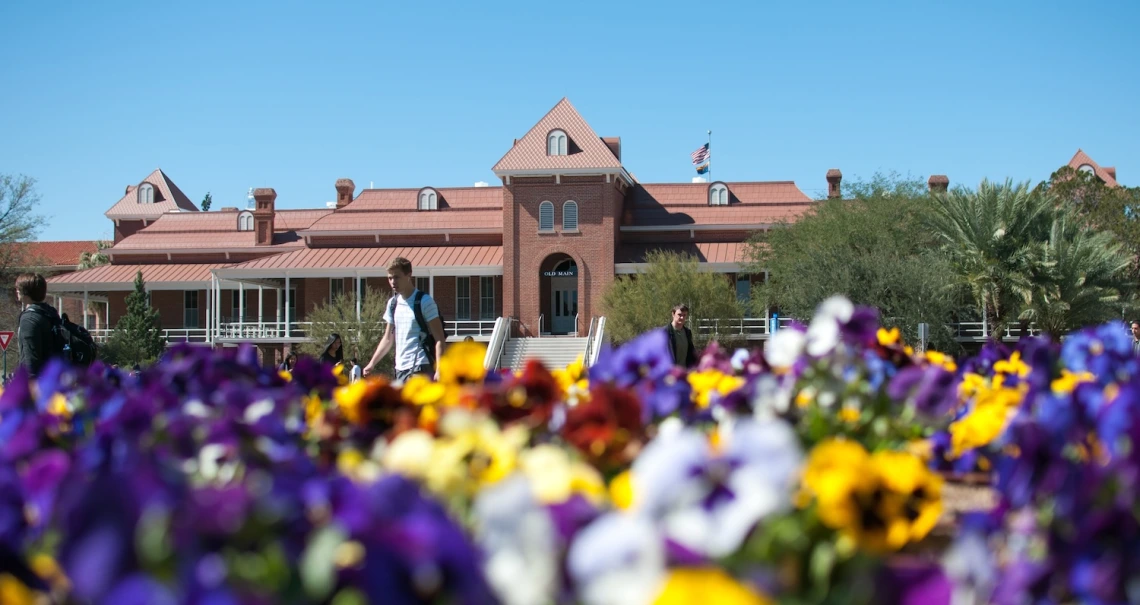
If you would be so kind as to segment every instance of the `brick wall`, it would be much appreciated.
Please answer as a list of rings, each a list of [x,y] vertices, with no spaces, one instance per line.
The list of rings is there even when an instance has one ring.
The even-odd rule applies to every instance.
[[[621,195],[615,182],[606,183],[603,177],[567,177],[559,184],[552,179],[512,179],[511,184],[504,187],[504,234],[513,234],[504,238],[503,314],[519,318],[524,334],[532,335],[538,332],[538,316],[546,311],[543,307],[543,290],[549,290],[549,280],[541,278],[541,266],[551,255],[564,254],[575,260],[578,268],[578,307],[580,316],[588,318],[600,312],[603,293],[614,278],[614,257],[617,238],[616,215],[621,203]],[[554,204],[554,232],[538,233],[538,207],[543,200]],[[569,199],[578,204],[578,233],[562,231],[563,203]]]

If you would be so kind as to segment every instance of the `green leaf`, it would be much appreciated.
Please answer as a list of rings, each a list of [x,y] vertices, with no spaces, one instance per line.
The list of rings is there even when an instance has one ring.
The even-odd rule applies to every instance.
[[[307,595],[316,600],[322,600],[327,597],[335,585],[336,578],[335,551],[347,540],[347,535],[339,526],[331,525],[318,530],[313,534],[307,547],[301,559],[300,572],[303,585]]]

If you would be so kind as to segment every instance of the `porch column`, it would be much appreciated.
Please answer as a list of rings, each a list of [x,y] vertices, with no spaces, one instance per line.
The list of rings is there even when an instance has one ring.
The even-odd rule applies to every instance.
[[[428,294],[432,296],[434,301],[435,296],[434,283],[434,274],[429,272],[429,290]]]
[[[260,333],[264,330],[263,319],[263,311],[264,307],[263,294],[263,286],[259,285],[258,288],[258,325],[259,337],[264,335]]]
[[[244,282],[239,282],[238,297],[238,313],[239,311],[238,324],[239,329],[238,333],[240,338],[244,337],[243,327],[245,306],[244,303]]]
[[[205,290],[206,296],[204,301],[206,315],[205,316],[205,327],[207,331],[206,338],[207,343],[213,343],[212,333],[213,335],[212,324],[213,317],[212,308],[212,304],[213,276],[211,272],[211,278],[209,287]]]
[[[285,303],[284,307],[285,323],[285,338],[290,338],[291,334],[291,322],[293,318],[289,315],[290,291],[290,278],[288,274],[285,275]]]
[[[355,296],[354,296],[356,303],[356,321],[359,323],[361,319],[361,279],[358,273],[355,279]]]
[[[83,312],[83,326],[85,329],[89,329],[88,323],[87,312],[89,300],[88,299],[88,292],[85,288],[84,293],[82,314]]]
[[[104,330],[110,330],[109,319],[109,293],[108,298],[105,304],[105,317]]]
[[[274,331],[274,335],[279,337],[282,319],[282,309],[283,301],[281,288],[276,288],[275,291],[276,325]]]

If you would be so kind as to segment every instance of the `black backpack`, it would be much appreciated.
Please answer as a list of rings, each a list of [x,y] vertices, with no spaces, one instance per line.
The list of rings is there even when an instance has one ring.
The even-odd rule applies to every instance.
[[[416,321],[421,331],[420,343],[433,369],[436,365],[435,352],[436,340],[430,331],[421,309],[421,300],[425,293],[417,290],[412,302],[412,307]],[[394,315],[397,302],[397,298],[394,293],[389,302],[389,314],[394,319]],[[443,316],[441,312],[439,318],[442,324],[443,320]]]
[[[52,329],[57,354],[63,357],[73,365],[80,366],[89,366],[95,359],[97,355],[97,346],[86,328],[69,321],[62,320],[54,324]]]

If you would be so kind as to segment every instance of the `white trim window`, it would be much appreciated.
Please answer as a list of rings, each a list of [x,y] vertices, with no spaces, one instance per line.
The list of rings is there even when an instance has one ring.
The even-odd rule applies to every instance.
[[[548,138],[548,156],[564,156],[568,155],[568,138],[565,132],[561,130],[554,130],[549,133]]]
[[[184,291],[184,316],[183,327],[188,328],[199,328],[199,292],[195,290]]]
[[[239,213],[238,220],[238,232],[244,232],[248,231],[251,232],[254,230],[254,218],[252,213],[248,211],[243,211]]]
[[[152,184],[148,183],[143,183],[138,187],[137,196],[138,196],[137,200],[139,204],[150,204],[154,203],[154,188]]]
[[[418,210],[438,210],[438,193],[433,189],[423,189],[419,194],[418,203]]]
[[[344,280],[343,278],[330,278],[329,283],[329,302],[335,301],[338,297],[342,297],[345,295]]]
[[[751,300],[751,290],[752,286],[751,277],[747,275],[738,274],[736,280],[736,294],[738,302],[747,303]]]
[[[240,290],[231,290],[231,309],[233,321],[237,322],[240,318],[244,319],[250,315],[249,301],[251,290],[244,289]]]
[[[471,288],[470,277],[456,277],[456,306],[455,319],[462,321],[471,319]]]
[[[729,196],[727,187],[721,183],[714,183],[709,189],[709,205],[723,205],[727,206],[729,203]]]
[[[575,201],[565,201],[563,208],[563,231],[578,231],[578,206]]]
[[[492,276],[484,276],[480,278],[480,320],[491,320],[496,318],[495,303],[495,278]]]
[[[431,285],[431,281],[429,277],[416,277],[415,280],[416,285],[416,289],[429,295],[432,294],[430,286]]]
[[[539,206],[539,231],[553,231],[554,227],[554,206],[552,202],[548,201],[542,201]]]

